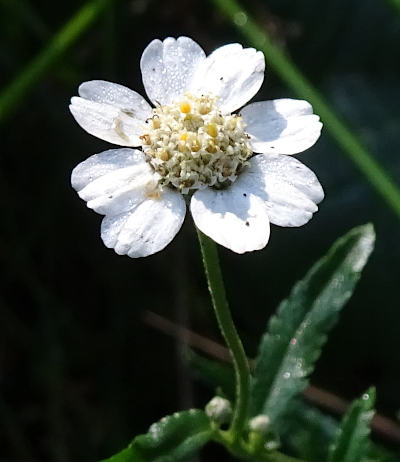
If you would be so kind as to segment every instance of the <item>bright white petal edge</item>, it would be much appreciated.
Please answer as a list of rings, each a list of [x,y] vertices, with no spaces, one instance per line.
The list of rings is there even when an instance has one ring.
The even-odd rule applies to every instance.
[[[280,155],[259,154],[250,159],[250,164],[233,185],[244,193],[251,193],[257,196],[264,202],[267,209],[270,222],[276,225],[287,227],[297,227],[306,224],[318,209],[317,204],[324,198],[324,192],[316,176],[309,168],[293,157]]]
[[[161,192],[155,189],[158,179],[146,161],[142,151],[129,149],[118,149],[103,152],[92,156],[77,166],[73,171],[71,179],[72,186],[77,190],[80,197],[87,201],[87,205],[99,213],[106,215],[102,223],[101,236],[106,246],[115,249],[118,254],[126,254],[131,257],[144,257],[155,253],[166,247],[178,232],[183,222],[186,211],[185,201],[180,193],[166,188]]]
[[[123,146],[138,146],[142,143],[139,137],[143,134],[143,130],[145,123],[145,119],[151,115],[152,111],[151,107],[141,95],[121,85],[99,80],[84,82],[79,88],[80,97],[72,97],[71,101],[70,110],[75,119],[82,128],[90,134],[116,145]]]
[[[266,246],[269,238],[269,221],[268,212],[265,201],[250,193],[244,193],[236,181],[229,189],[220,191],[209,188],[196,191],[191,199],[190,208],[195,224],[202,232],[219,244],[239,254],[260,249]]]
[[[264,79],[265,61],[263,53],[252,48],[243,48],[239,43],[233,43],[218,48],[213,52],[204,60],[199,63],[199,66],[190,84],[189,91],[197,95],[210,93],[218,96],[221,110],[226,113],[231,113],[245,104],[257,93],[262,84]]]
[[[250,136],[250,143],[254,152],[276,154],[295,154],[303,151],[311,147],[318,139],[321,133],[322,125],[317,115],[313,114],[312,106],[307,102],[302,100],[286,99],[278,99],[278,100],[255,102],[244,107],[240,112],[246,127],[246,131]]]
[[[101,236],[105,245],[109,248],[113,248],[118,255],[127,255],[132,258],[144,257],[151,255],[164,249],[172,240],[181,228],[185,215],[186,209],[186,205],[182,195],[172,190],[164,189],[161,198],[150,198],[141,203],[129,212],[118,215],[104,217],[101,228]]]
[[[152,41],[145,49],[142,55],[140,64],[143,82],[147,95],[154,105],[170,104],[174,100],[183,96],[184,92],[188,90],[190,81],[198,70],[200,64],[205,58],[205,53],[197,43],[191,39],[183,36],[176,39],[169,37],[162,42],[157,39]]]

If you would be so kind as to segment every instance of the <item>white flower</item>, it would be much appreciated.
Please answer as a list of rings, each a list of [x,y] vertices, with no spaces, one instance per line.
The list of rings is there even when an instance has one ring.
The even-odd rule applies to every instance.
[[[229,44],[219,48],[207,57],[199,45],[188,37],[152,41],[144,51],[140,63],[145,90],[155,109],[138,93],[120,85],[103,81],[88,81],[79,86],[79,97],[72,97],[70,109],[77,122],[89,133],[124,148],[109,150],[92,156],[77,166],[72,173],[72,185],[88,206],[104,216],[100,233],[106,246],[131,257],[143,257],[162,250],[178,232],[184,220],[187,199],[196,226],[216,242],[238,253],[261,249],[268,243],[270,222],[280,226],[301,226],[310,220],[324,194],[315,174],[301,163],[288,155],[300,152],[312,146],[319,137],[322,125],[307,101],[284,99],[252,103],[242,108],[239,115],[231,113],[246,104],[258,91],[264,79],[264,55],[252,48],[245,49],[239,44]]]

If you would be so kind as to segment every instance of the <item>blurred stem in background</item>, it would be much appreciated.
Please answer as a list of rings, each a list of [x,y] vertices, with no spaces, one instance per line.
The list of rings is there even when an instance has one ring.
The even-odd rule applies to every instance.
[[[390,5],[391,5],[396,9],[399,14],[400,14],[400,0],[386,0],[386,2]]]
[[[15,112],[25,96],[34,86],[39,80],[65,53],[97,18],[102,11],[109,5],[112,0],[93,0],[86,3],[65,25],[49,42],[47,46],[40,52],[0,94],[0,125],[14,110]]]
[[[313,105],[315,111],[321,118],[327,130],[336,142],[355,164],[400,220],[400,188],[355,135],[351,131],[330,106],[320,93],[311,84],[273,41],[267,31],[261,28],[235,0],[211,0],[222,13],[236,26],[239,31],[255,48],[260,49],[264,53],[269,65],[273,68],[282,79],[298,96],[307,100]],[[397,7],[400,13],[400,0],[386,0]]]

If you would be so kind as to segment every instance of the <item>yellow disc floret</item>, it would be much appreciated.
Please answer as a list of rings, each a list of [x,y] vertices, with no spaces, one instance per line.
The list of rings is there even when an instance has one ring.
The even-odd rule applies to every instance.
[[[182,101],[180,105],[180,109],[182,113],[186,113],[186,114],[190,112],[191,108],[191,105],[186,101]]]
[[[218,135],[218,131],[217,127],[215,123],[211,123],[206,126],[206,130],[207,134],[214,138]]]
[[[247,136],[244,131],[244,125],[241,117],[237,115],[226,115],[221,113],[217,104],[217,98],[207,95],[197,97],[185,92],[185,99],[153,109],[153,116],[147,120],[142,137],[142,147],[149,163],[161,177],[160,184],[172,186],[185,194],[197,189],[202,189],[209,186],[217,188],[223,188],[234,182],[241,170],[247,163],[252,154]]]

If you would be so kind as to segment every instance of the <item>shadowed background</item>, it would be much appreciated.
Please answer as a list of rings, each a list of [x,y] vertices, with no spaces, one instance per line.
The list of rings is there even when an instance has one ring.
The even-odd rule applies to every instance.
[[[69,185],[72,167],[89,156],[111,146],[83,132],[69,113],[68,104],[82,80],[101,79],[121,83],[144,95],[139,66],[141,52],[152,39],[188,34],[208,52],[223,44],[236,41],[249,45],[211,2],[166,0],[121,0],[110,4],[67,52],[35,82],[34,87],[0,124],[1,141],[0,194],[1,205],[0,258],[2,272],[0,298],[0,461],[93,461],[110,455],[165,414],[192,406],[203,407],[213,392],[184,364],[179,343],[143,322],[143,310],[151,310],[214,340],[221,341],[210,305],[193,224],[189,215],[182,230],[165,251],[146,259],[132,260],[105,248],[100,238],[101,216],[89,211]],[[400,262],[399,220],[324,130],[319,143],[297,157],[316,172],[327,194],[312,222],[300,229],[271,228],[271,241],[263,251],[240,256],[221,248],[221,255],[231,307],[248,353],[252,356],[270,315],[292,286],[341,233],[360,223],[373,222],[377,233],[377,246],[358,287],[327,344],[311,382],[350,400],[374,383],[378,389],[377,410],[394,419],[400,406],[398,266]],[[342,116],[396,181],[400,179],[399,134],[400,17],[386,2],[374,0],[284,1],[246,1],[246,8],[272,36]],[[44,0],[0,0],[0,84],[3,89],[83,4],[79,1],[51,2]],[[271,69],[267,58],[265,83],[254,100],[295,96]],[[204,451],[204,460],[229,460],[212,448]]]

